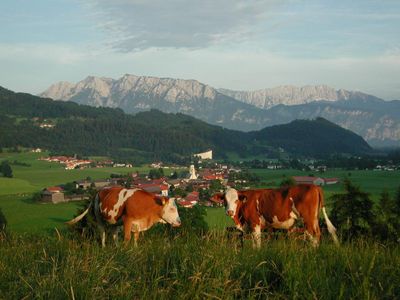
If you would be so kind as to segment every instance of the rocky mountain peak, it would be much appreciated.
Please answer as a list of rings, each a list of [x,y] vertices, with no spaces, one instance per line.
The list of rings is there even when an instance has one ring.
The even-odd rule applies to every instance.
[[[61,82],[55,84],[51,86],[39,96],[54,98],[58,100],[68,100],[84,92],[94,98],[106,98],[116,93],[123,97],[129,94],[144,94],[163,99],[169,102],[183,101],[202,98],[214,100],[217,92],[215,89],[196,80],[189,80],[166,78],[162,78],[147,76],[138,76],[130,74],[126,74],[116,80],[110,78],[90,76],[75,84],[71,83]]]
[[[252,91],[236,91],[224,89],[219,89],[218,91],[224,94],[244,102],[264,109],[268,109],[278,104],[293,105],[305,104],[311,102],[324,100],[325,101],[335,101],[353,99],[365,99],[372,96],[360,92],[348,91],[343,89],[337,90],[326,85],[310,85],[299,87],[287,85]]]

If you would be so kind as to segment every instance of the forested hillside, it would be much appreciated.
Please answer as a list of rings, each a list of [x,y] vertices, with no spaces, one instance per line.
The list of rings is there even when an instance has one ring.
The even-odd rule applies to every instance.
[[[280,147],[291,153],[295,153],[313,156],[320,156],[324,153],[366,153],[372,150],[368,143],[356,134],[322,118],[318,118],[314,120],[296,120],[288,124],[269,127],[253,133],[256,139],[268,144],[269,146]]]
[[[58,154],[105,155],[121,160],[140,162],[149,161],[157,159],[175,162],[185,161],[194,153],[212,149],[216,158],[224,158],[229,153],[235,153],[241,157],[253,155],[277,153],[278,146],[291,153],[316,156],[334,153],[359,153],[371,150],[362,138],[325,120],[306,121],[268,128],[255,132],[246,133],[227,129],[212,125],[183,114],[167,114],[156,110],[130,115],[123,113],[120,109],[96,108],[69,102],[55,101],[27,94],[15,93],[0,87],[0,147],[12,147],[19,146],[44,148]]]

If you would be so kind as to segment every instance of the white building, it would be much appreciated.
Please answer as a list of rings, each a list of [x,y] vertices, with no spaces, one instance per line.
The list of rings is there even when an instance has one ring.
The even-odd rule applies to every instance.
[[[193,155],[196,156],[200,158],[201,159],[212,159],[212,150],[208,150],[208,151],[196,154]]]
[[[196,173],[194,165],[190,165],[189,170],[189,180],[193,180],[197,179],[198,175]]]

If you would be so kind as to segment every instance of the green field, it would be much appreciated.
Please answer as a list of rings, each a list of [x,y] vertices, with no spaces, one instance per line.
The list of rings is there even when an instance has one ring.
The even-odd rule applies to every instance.
[[[1,153],[0,159],[29,163],[30,167],[13,165],[14,179],[0,178],[0,207],[7,219],[9,232],[6,238],[0,234],[0,299],[110,299],[169,299],[173,298],[192,299],[386,299],[400,299],[400,249],[398,244],[384,244],[371,240],[358,239],[352,242],[343,242],[338,248],[324,235],[320,248],[315,249],[301,239],[288,239],[286,234],[278,234],[268,240],[265,235],[261,250],[253,250],[251,240],[245,239],[243,249],[235,238],[226,236],[223,229],[234,224],[226,215],[223,208],[207,208],[206,220],[211,230],[203,236],[198,236],[190,230],[176,235],[177,230],[166,232],[152,230],[141,236],[138,248],[109,245],[102,250],[97,242],[84,239],[67,231],[64,222],[75,214],[81,203],[45,204],[33,202],[31,196],[45,187],[87,177],[98,178],[108,177],[111,173],[148,172],[148,168],[113,168],[66,171],[59,164],[37,161],[38,153],[7,154]],[[385,188],[393,195],[400,182],[400,172],[352,171],[328,171],[321,177],[349,178],[376,199]],[[262,187],[277,186],[285,176],[311,174],[294,170],[251,170],[262,178]],[[324,187],[327,201],[330,194],[342,191],[342,185]]]
[[[8,220],[9,230],[19,232],[30,232],[45,233],[53,231],[55,227],[64,228],[63,222],[71,218],[77,210],[79,203],[51,204],[35,203],[31,201],[32,194],[40,191],[46,187],[65,183],[90,177],[94,179],[108,178],[111,173],[125,174],[129,172],[136,172],[147,173],[150,168],[140,166],[132,168],[95,168],[79,170],[66,170],[59,164],[39,161],[38,158],[45,155],[41,153],[0,153],[0,161],[6,160],[29,164],[31,167],[12,165],[14,178],[0,178],[0,207]],[[374,200],[378,199],[381,192],[386,188],[392,196],[400,184],[400,171],[353,171],[333,170],[322,174],[295,170],[264,170],[256,169],[250,171],[259,175],[262,180],[261,187],[277,186],[286,176],[303,175],[308,175],[312,174],[316,176],[329,177],[349,178],[363,190],[369,192]],[[222,209],[208,208],[207,222],[211,228],[223,228],[232,224],[231,220],[226,217]],[[342,192],[342,183],[324,187],[326,201],[329,208],[329,196],[333,193]]]
[[[307,176],[312,175],[316,177],[329,178],[339,178],[340,182],[337,184],[324,186],[323,189],[327,198],[333,193],[343,192],[343,187],[342,183],[345,178],[350,179],[354,184],[360,186],[363,191],[370,193],[372,199],[374,200],[378,199],[381,192],[387,190],[392,197],[400,186],[400,171],[384,171],[362,170],[353,170],[349,171],[345,170],[331,170],[321,173],[308,171],[290,170],[289,169],[281,170],[252,169],[251,172],[257,174],[262,180],[261,187],[276,187],[285,178],[289,176]]]

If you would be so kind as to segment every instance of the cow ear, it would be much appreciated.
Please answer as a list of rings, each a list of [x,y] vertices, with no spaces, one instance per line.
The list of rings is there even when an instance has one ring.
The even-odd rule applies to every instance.
[[[247,201],[247,197],[244,195],[238,195],[238,199],[242,202],[245,203]]]
[[[166,202],[167,202],[164,197],[155,197],[155,200],[157,204],[161,206],[165,206]]]

